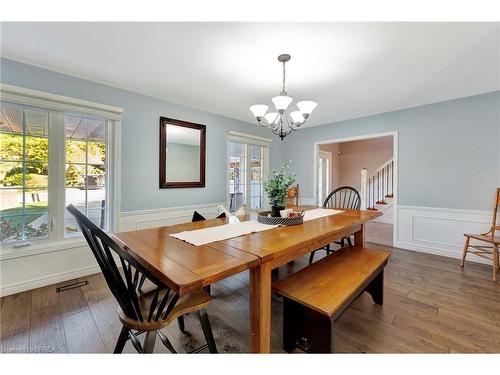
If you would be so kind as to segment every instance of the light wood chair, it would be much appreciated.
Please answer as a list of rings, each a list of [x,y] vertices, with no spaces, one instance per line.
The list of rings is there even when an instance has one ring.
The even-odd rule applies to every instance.
[[[298,184],[295,186],[293,186],[288,189],[286,200],[286,205],[289,206],[298,206],[299,202],[299,186]]]
[[[483,234],[464,234],[465,238],[465,242],[461,266],[463,269],[467,253],[470,253],[493,261],[493,273],[492,280],[497,282],[497,275],[499,267],[499,256],[500,236],[495,232],[500,231],[500,225],[497,225],[497,216],[499,212],[500,202],[500,188],[497,188],[494,202],[492,223],[489,231]],[[483,243],[487,243],[489,245],[479,245],[470,243],[471,239],[479,241]],[[470,251],[469,248],[475,249]]]

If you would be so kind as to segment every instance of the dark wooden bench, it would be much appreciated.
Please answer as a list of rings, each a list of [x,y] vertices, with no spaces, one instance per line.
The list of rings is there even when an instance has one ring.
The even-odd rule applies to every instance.
[[[390,253],[386,251],[373,250],[360,247],[345,247],[316,262],[274,285],[273,290],[284,297],[283,314],[283,349],[287,352],[292,352],[296,347],[308,353],[333,353],[333,339],[334,323],[357,297],[365,291],[371,295],[375,303],[383,305],[383,270],[388,261]]]

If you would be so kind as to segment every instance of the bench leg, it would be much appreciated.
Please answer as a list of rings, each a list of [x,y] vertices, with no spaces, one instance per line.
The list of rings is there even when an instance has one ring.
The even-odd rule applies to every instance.
[[[284,297],[283,314],[283,350],[289,353],[298,348],[307,353],[333,353],[333,323],[330,318],[296,302]]]
[[[375,304],[383,305],[383,286],[384,274],[384,270],[382,269],[378,274],[370,283],[366,288],[365,291],[369,293],[372,297],[372,298]]]

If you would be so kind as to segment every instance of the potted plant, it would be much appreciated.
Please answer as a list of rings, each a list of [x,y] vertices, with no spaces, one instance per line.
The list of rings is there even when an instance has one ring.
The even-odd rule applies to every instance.
[[[288,194],[288,190],[294,183],[296,179],[296,175],[286,175],[286,171],[290,165],[290,160],[289,162],[284,163],[279,170],[274,170],[271,177],[266,181],[264,185],[264,189],[269,199],[272,211],[272,216],[276,217],[280,217],[280,211],[285,209],[285,200]]]

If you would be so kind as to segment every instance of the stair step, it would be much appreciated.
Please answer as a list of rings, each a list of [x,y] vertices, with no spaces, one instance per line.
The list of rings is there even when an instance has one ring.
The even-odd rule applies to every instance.
[[[371,210],[378,211],[377,209],[373,207],[374,208],[370,207],[368,208],[367,209],[367,210]]]
[[[376,204],[380,204],[383,205],[388,204],[386,202],[382,200],[383,201],[377,201]]]
[[[393,198],[393,194],[388,194],[384,197],[389,198]]]

